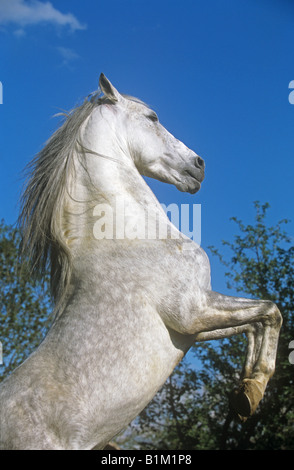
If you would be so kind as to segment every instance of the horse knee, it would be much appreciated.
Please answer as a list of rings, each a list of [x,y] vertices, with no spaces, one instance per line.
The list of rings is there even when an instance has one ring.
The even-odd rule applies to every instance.
[[[280,330],[281,327],[283,322],[283,318],[281,313],[279,309],[275,303],[271,301],[267,300],[263,302],[267,303],[267,312],[266,319],[264,324],[275,328],[276,329]]]

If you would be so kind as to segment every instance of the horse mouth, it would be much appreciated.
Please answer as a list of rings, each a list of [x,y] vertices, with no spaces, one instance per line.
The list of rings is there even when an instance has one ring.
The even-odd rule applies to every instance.
[[[177,189],[181,191],[182,192],[186,192],[191,194],[195,194],[196,193],[200,190],[201,186],[201,184],[204,178],[204,173],[202,177],[194,178],[189,177],[184,179],[176,185]]]
[[[200,189],[205,176],[204,169],[196,169],[195,166],[192,170],[190,169],[187,170],[187,177],[183,179],[182,186],[182,191],[189,192],[187,193],[193,194],[197,193]]]
[[[188,190],[188,191],[190,194],[194,194],[198,192],[199,191],[201,187],[201,183],[197,182],[197,186],[196,186],[193,188]]]

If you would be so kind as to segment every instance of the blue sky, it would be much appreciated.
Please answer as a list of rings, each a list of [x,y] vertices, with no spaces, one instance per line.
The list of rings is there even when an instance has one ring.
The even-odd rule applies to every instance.
[[[52,116],[61,109],[70,109],[98,86],[99,73],[103,72],[120,91],[139,97],[156,110],[163,125],[178,138],[204,158],[206,163],[206,178],[199,193],[192,195],[180,193],[174,187],[152,180],[147,180],[159,200],[164,203],[202,204],[202,247],[213,245],[220,248],[222,239],[231,240],[237,229],[229,217],[237,216],[248,224],[254,216],[253,201],[270,202],[269,224],[286,217],[293,220],[293,154],[294,106],[289,101],[289,82],[294,79],[294,2],[285,0],[180,0],[96,0],[46,1],[0,0],[0,80],[3,86],[3,102],[0,106],[0,154],[1,164],[0,183],[1,217],[9,224],[17,220],[22,170],[56,128],[58,120]],[[222,267],[210,256],[212,264],[212,284],[214,290],[227,293]],[[293,236],[293,222],[287,228]]]

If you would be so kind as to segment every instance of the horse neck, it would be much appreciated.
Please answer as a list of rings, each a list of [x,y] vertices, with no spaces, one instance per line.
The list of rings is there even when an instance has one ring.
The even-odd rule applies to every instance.
[[[67,244],[71,249],[73,255],[85,254],[85,246],[91,246],[91,250],[99,250],[101,246],[97,232],[97,225],[102,214],[104,223],[108,224],[108,229],[112,226],[112,233],[105,234],[105,238],[121,239],[131,237],[136,237],[136,230],[140,231],[137,236],[142,239],[142,232],[147,216],[148,222],[152,225],[152,219],[159,219],[168,225],[171,225],[159,202],[136,168],[130,156],[118,149],[111,156],[107,155],[108,149],[99,148],[99,153],[83,151],[75,155],[75,171],[72,180],[66,207],[64,221],[64,232],[67,236]]]

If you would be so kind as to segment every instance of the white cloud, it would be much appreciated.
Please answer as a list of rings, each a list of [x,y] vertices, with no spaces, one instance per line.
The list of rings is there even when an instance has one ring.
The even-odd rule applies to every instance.
[[[49,2],[44,2],[37,0],[0,0],[0,24],[5,25],[11,23],[16,25],[21,28],[17,31],[23,31],[23,28],[30,25],[42,23],[49,23],[60,26],[67,26],[73,31],[84,29],[87,27],[80,23],[74,15],[70,13],[63,13],[58,10]]]
[[[57,49],[63,59],[62,65],[68,66],[74,61],[80,57],[75,51],[69,48],[63,47],[58,47]]]

